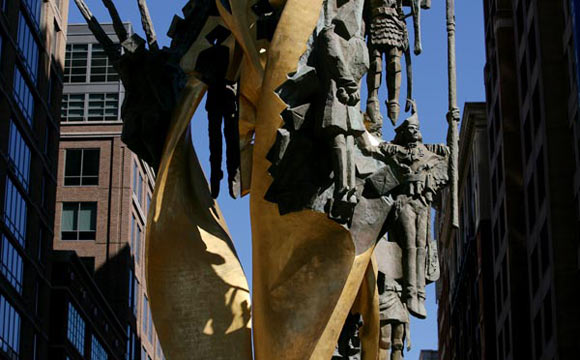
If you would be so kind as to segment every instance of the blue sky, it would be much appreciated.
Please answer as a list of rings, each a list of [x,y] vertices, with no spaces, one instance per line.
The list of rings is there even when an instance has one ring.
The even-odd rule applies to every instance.
[[[423,54],[418,57],[413,57],[414,95],[418,105],[424,139],[426,143],[445,143],[447,128],[445,117],[448,108],[447,71],[447,43],[444,0],[432,0],[432,9],[422,12]],[[463,110],[463,103],[470,101],[485,101],[483,74],[485,59],[483,16],[483,1],[479,0],[456,1],[457,45],[458,98],[459,107]],[[224,183],[218,200],[231,232],[243,266],[251,285],[251,235],[248,197],[240,200],[231,200],[227,194],[227,185]],[[435,299],[435,285],[430,285],[427,292],[428,296],[427,305],[429,316],[427,320],[413,319],[411,331],[413,348],[405,357],[412,360],[418,359],[420,349],[437,349],[437,307]],[[169,40],[166,34],[174,14],[179,14],[186,1],[169,1],[149,0],[150,10],[161,45],[169,45]],[[192,134],[196,150],[206,174],[209,174],[209,151],[206,115],[202,105],[192,121]],[[136,0],[130,1],[116,1],[122,20],[132,22],[137,32],[142,33]],[[100,22],[110,22],[106,12],[100,0],[85,0]],[[69,22],[74,23],[84,22],[74,4],[74,0],[70,0]],[[393,137],[392,127],[385,116],[384,136],[387,140]],[[387,97],[384,86],[380,97],[382,101]],[[406,92],[405,84],[403,84],[402,94]],[[367,97],[363,85],[363,98]],[[404,99],[402,95],[400,103],[404,106]],[[386,114],[384,104],[382,114]]]

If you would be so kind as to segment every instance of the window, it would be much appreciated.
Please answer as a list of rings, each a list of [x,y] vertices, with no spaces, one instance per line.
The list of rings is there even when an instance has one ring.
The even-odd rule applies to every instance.
[[[149,194],[147,194],[146,201],[146,213],[150,212],[149,211],[150,206],[151,202],[151,195]]]
[[[126,331],[127,339],[126,355],[125,359],[128,360],[134,360],[135,350],[135,335],[133,331],[132,330],[130,325],[127,325]]]
[[[0,349],[11,356],[9,358],[19,358],[20,335],[21,319],[19,314],[7,300],[0,294]]]
[[[88,48],[88,44],[67,44],[66,48],[64,78],[64,82],[69,83],[82,83],[86,82],[87,70]]]
[[[128,301],[128,305],[131,310],[136,317],[137,314],[139,294],[139,283],[134,273],[133,269],[129,268],[129,277],[128,281],[129,285],[128,295],[129,293]]]
[[[89,94],[88,111],[88,121],[112,121],[119,120],[119,116],[118,112],[119,106],[119,97],[117,93],[97,93],[95,94]]]
[[[41,6],[42,0],[24,0],[24,1],[31,16],[35,22],[37,27],[40,22]]]
[[[96,214],[97,206],[96,202],[68,202],[63,204],[61,238],[63,240],[96,240]]]
[[[108,357],[107,353],[101,344],[95,336],[93,334],[91,342],[91,360],[106,360],[109,358]]]
[[[34,114],[34,101],[32,93],[28,85],[24,79],[19,69],[15,65],[14,72],[14,77],[13,90],[15,98],[18,103],[21,110],[24,116],[30,125],[32,125],[33,118]]]
[[[136,317],[137,317],[138,313],[139,297],[140,288],[140,284],[136,277],[135,279],[134,277],[134,288],[133,307],[133,312]]]
[[[90,82],[114,82],[119,80],[119,76],[113,66],[110,62],[105,52],[100,44],[93,44],[91,54],[91,69]]]
[[[151,312],[148,299],[144,293],[143,297],[143,301],[142,322],[142,327],[143,335],[145,335],[146,334],[149,341],[151,344],[153,341],[153,329]]]
[[[63,94],[61,106],[61,121],[72,122],[79,122],[84,121],[84,110],[85,94]]]
[[[99,165],[100,149],[67,149],[65,159],[65,167],[64,186],[77,186],[98,185],[99,169]]]
[[[28,190],[28,189],[31,155],[30,150],[21,135],[13,121],[11,119],[10,123],[9,146],[9,156],[10,162],[19,180],[25,189]]]
[[[17,38],[18,40],[18,46],[21,54],[24,58],[27,69],[32,79],[36,83],[38,73],[39,53],[39,48],[33,36],[33,34],[25,18],[22,13],[20,13]]]
[[[140,263],[141,245],[142,231],[137,221],[134,216],[132,216],[131,229],[131,246],[132,254],[135,258],[135,262],[138,264]]]
[[[134,163],[133,172],[133,191],[137,198],[139,205],[142,203],[143,189],[143,178],[140,172],[137,162]]]
[[[91,93],[91,94],[67,94],[63,95],[63,99],[61,105],[61,121],[68,122],[80,122],[87,121],[91,122],[106,121],[120,121],[119,110],[119,95],[116,93]],[[88,95],[88,103],[85,100]]]
[[[82,356],[84,353],[85,327],[85,323],[80,315],[73,305],[70,302],[68,308],[67,333],[67,338],[71,343],[78,351]]]
[[[24,247],[26,235],[27,219],[27,206],[25,200],[9,178],[6,178],[6,188],[4,208],[4,221],[6,225],[20,244]]]
[[[16,249],[5,235],[2,233],[1,245],[0,249],[1,253],[0,258],[0,271],[14,288],[22,295],[23,267],[23,262],[22,258]]]

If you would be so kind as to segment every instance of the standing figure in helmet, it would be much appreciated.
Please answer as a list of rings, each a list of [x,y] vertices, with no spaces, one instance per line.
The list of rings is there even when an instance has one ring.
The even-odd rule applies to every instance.
[[[370,122],[369,127],[370,132],[380,132],[383,120],[381,115],[378,94],[381,84],[383,68],[383,54],[386,62],[386,78],[388,94],[387,106],[389,119],[395,125],[399,116],[400,110],[399,99],[402,77],[401,56],[405,53],[408,79],[407,110],[409,110],[410,101],[412,97],[412,80],[407,27],[403,10],[403,5],[410,5],[414,21],[415,36],[414,53],[418,56],[422,50],[420,31],[420,0],[367,0],[366,19],[369,51],[370,57],[370,67],[367,79],[368,96],[367,105],[367,115]],[[430,5],[430,1],[422,0],[421,5],[426,8]]]

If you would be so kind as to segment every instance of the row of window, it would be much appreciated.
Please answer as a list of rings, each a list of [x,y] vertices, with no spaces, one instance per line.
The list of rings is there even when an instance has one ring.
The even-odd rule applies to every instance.
[[[10,122],[9,134],[8,153],[11,165],[18,179],[24,188],[28,190],[30,172],[31,154],[30,150],[12,119]]]
[[[23,259],[17,250],[3,233],[0,244],[0,271],[12,286],[22,295],[23,267]]]
[[[27,205],[25,200],[17,188],[9,177],[6,177],[5,197],[4,206],[4,222],[10,231],[22,246],[24,247],[25,243],[27,227]]]
[[[8,301],[4,296],[0,295],[0,349],[12,358],[17,358],[18,356],[20,344],[20,337],[21,319],[20,315]]]
[[[119,112],[119,97],[118,93],[92,93],[88,94],[64,94],[62,99],[61,108],[61,122],[84,122],[117,121],[120,119]]]
[[[33,33],[24,16],[22,13],[20,13],[18,27],[17,41],[20,52],[24,59],[28,71],[35,84],[38,76],[39,56],[39,47],[34,38]]]
[[[17,66],[15,66],[14,71],[14,79],[13,88],[14,96],[24,116],[30,125],[32,126],[33,119],[34,115],[34,98],[30,88],[23,77],[22,74]]]
[[[85,321],[73,305],[69,302],[68,307],[67,332],[67,339],[79,353],[79,354],[84,355],[85,351],[85,340],[86,330]],[[108,354],[98,339],[92,334],[91,341],[90,360],[108,360]]]
[[[119,81],[119,76],[106,55],[101,45],[97,44],[67,44],[66,49],[65,61],[64,80],[67,83],[107,82],[114,82]]]

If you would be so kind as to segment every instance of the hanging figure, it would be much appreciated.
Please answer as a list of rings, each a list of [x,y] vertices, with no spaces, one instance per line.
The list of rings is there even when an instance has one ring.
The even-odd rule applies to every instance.
[[[211,169],[210,180],[211,196],[216,199],[219,194],[220,183],[223,178],[222,163],[222,120],[223,122],[223,133],[226,145],[226,160],[228,176],[229,191],[231,198],[237,198],[236,183],[239,179],[240,156],[238,118],[239,120],[237,83],[226,78],[229,64],[229,48],[221,44],[230,32],[224,33],[216,32],[209,40],[212,46],[200,53],[196,68],[203,76],[203,80],[208,85],[205,109],[208,115],[209,144],[210,148],[210,165]]]
[[[325,25],[318,35],[315,49],[318,53],[317,66],[317,74],[320,79],[323,96],[319,102],[318,130],[328,142],[330,148],[334,178],[334,196],[327,204],[330,217],[342,223],[347,223],[357,202],[355,191],[355,179],[356,175],[354,159],[355,139],[365,131],[359,104],[360,100],[360,83],[368,68],[368,54],[363,35],[364,27],[362,20],[364,0],[352,0],[348,1],[328,0],[324,2],[323,20]]]
[[[414,22],[415,35],[414,54],[419,55],[422,51],[420,28],[420,0],[367,0],[366,16],[368,43],[370,58],[370,67],[367,79],[368,98],[367,103],[367,115],[370,121],[369,128],[370,132],[380,132],[383,121],[381,113],[378,93],[380,89],[383,69],[383,54],[386,62],[386,78],[388,94],[387,106],[389,119],[395,125],[399,116],[400,110],[399,98],[402,79],[402,73],[401,56],[405,53],[407,72],[407,98],[406,111],[409,111],[412,97],[412,74],[407,27],[405,20],[406,16],[403,12],[403,5],[410,5]],[[423,0],[421,4],[425,9],[429,7],[430,0]]]

